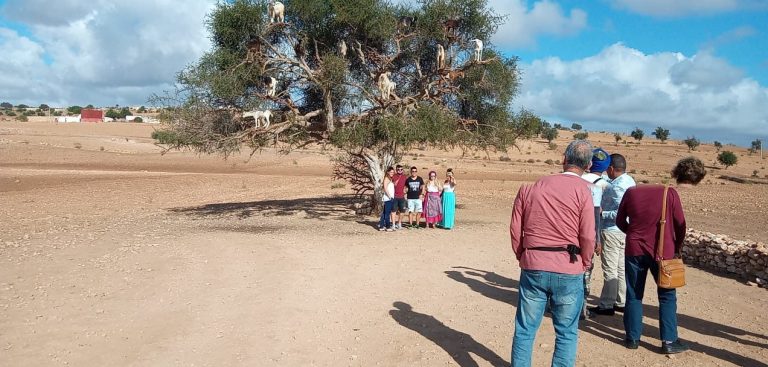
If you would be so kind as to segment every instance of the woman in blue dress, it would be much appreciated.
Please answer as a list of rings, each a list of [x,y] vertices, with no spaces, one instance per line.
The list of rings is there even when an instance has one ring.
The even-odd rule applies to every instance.
[[[455,195],[454,191],[456,186],[456,181],[453,174],[453,171],[450,167],[447,171],[447,176],[443,186],[442,197],[443,217],[440,226],[446,229],[450,229],[453,228],[455,220]]]

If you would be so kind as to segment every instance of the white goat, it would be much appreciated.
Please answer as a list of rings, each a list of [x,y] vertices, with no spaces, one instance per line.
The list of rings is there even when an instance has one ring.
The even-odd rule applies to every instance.
[[[277,81],[274,77],[270,77],[265,78],[266,93],[268,97],[275,97],[276,93]]]
[[[473,56],[474,61],[478,62],[482,61],[483,45],[483,41],[479,39],[475,39],[471,41],[474,45],[474,52]]]
[[[391,72],[385,72],[379,76],[378,81],[378,86],[381,96],[384,101],[389,100],[390,96],[394,93],[394,89],[396,88],[396,83],[390,79]]]
[[[444,69],[445,65],[445,57],[446,59],[445,51],[444,47],[438,43],[437,48],[436,56],[437,62],[437,70],[441,70]]]
[[[285,8],[284,4],[279,1],[271,1],[268,8],[268,14],[270,19],[270,23],[274,23],[276,22],[280,23],[284,22],[284,14]]]
[[[347,54],[347,50],[348,52],[347,46],[344,40],[340,40],[338,44],[338,53],[343,57],[345,57]]]
[[[265,111],[257,110],[245,112],[243,114],[243,118],[250,117],[254,118],[255,122],[255,127],[259,128],[261,124],[265,129],[270,125],[270,119],[273,113],[269,110],[263,110]],[[263,122],[263,124],[260,123]]]

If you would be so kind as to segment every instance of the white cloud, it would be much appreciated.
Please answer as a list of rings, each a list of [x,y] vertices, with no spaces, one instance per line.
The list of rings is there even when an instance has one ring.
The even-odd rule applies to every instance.
[[[529,65],[523,65],[523,89],[519,103],[541,115],[552,119],[591,124],[605,128],[612,125],[614,131],[624,131],[635,126],[650,128],[661,126],[668,128],[677,136],[696,134],[706,137],[721,134],[733,137],[741,137],[768,129],[768,89],[754,80],[744,77],[741,71],[706,50],[690,57],[679,53],[665,52],[654,54],[646,54],[621,44],[614,44],[596,55],[575,61],[564,61],[555,57],[535,61]]]
[[[673,17],[691,15],[708,14],[747,9],[763,9],[768,8],[768,1],[762,0],[612,0],[611,2],[615,7],[644,15],[659,17]]]
[[[519,0],[491,0],[490,5],[498,14],[507,16],[506,21],[499,29],[493,40],[496,45],[507,48],[530,46],[534,44],[537,36],[544,35],[566,36],[576,34],[587,26],[587,13],[580,9],[573,9],[566,15],[560,5],[550,0],[536,1],[530,9],[527,1]]]
[[[14,69],[8,69],[7,61],[0,61],[3,70],[19,70],[13,77],[0,77],[0,99],[15,103],[82,104],[127,104],[144,103],[151,94],[170,88],[176,72],[199,57],[210,45],[204,23],[205,15],[211,11],[214,4],[213,0],[188,0],[181,6],[177,1],[167,0],[73,1],[9,0],[1,11],[7,19],[24,24],[31,36],[22,36],[10,29],[0,30],[0,50],[14,50],[24,62],[18,62]]]

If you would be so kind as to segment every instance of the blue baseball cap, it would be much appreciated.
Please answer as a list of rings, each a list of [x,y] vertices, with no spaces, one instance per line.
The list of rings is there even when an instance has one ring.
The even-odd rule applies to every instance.
[[[601,148],[597,148],[593,150],[592,163],[590,170],[590,172],[605,172],[611,163],[611,159],[610,154]]]

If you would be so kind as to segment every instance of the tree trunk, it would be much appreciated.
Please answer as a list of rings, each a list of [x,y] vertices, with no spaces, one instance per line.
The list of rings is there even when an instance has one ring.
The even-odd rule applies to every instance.
[[[371,179],[374,184],[374,193],[372,199],[372,203],[373,212],[378,212],[380,207],[381,199],[384,192],[382,185],[386,168],[394,165],[395,161],[395,155],[387,149],[376,153],[372,152],[368,153],[364,153],[364,158],[367,163],[369,172]]]
[[[334,117],[332,97],[332,90],[325,90],[323,94],[324,100],[324,111],[326,124],[328,133],[333,133],[335,129],[334,122]]]

